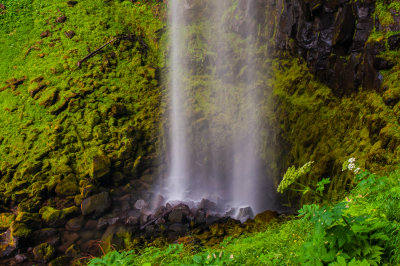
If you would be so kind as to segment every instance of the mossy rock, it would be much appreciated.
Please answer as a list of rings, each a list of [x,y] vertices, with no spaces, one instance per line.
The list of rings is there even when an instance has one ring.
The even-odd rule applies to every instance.
[[[51,207],[44,207],[40,210],[39,214],[40,213],[42,217],[42,219],[48,226],[53,227],[59,227],[64,226],[67,220],[67,219],[79,214],[79,208],[75,206],[67,208],[66,208],[62,210],[58,210]]]
[[[30,236],[32,232],[32,231],[26,224],[15,222],[14,221],[11,225],[11,228],[12,236],[15,237],[28,239]]]
[[[34,246],[33,252],[35,259],[36,260],[42,262],[47,262],[54,258],[55,254],[55,248],[49,244],[47,243],[43,243],[39,245],[35,247]]]
[[[72,264],[70,264],[71,260],[71,257],[65,256],[60,256],[53,260],[47,265],[50,266],[68,266]]]
[[[95,155],[92,160],[89,171],[89,174],[93,179],[98,180],[102,179],[110,173],[111,161],[111,159],[107,156],[103,154],[99,154],[101,155]]]
[[[15,219],[15,222],[20,223],[22,223],[26,225],[30,228],[32,229],[36,229],[40,228],[41,224],[41,218],[39,214],[37,213],[20,212]]]
[[[55,192],[60,196],[73,196],[79,194],[79,188],[78,183],[74,174],[70,174],[63,178],[63,179],[56,187]]]
[[[0,216],[0,231],[8,229],[11,225],[15,218],[15,215],[11,213],[1,213]]]
[[[85,199],[82,203],[81,206],[82,214],[85,215],[89,215],[93,214],[93,215],[97,216],[103,213],[108,210],[111,206],[112,202],[110,196],[108,192],[103,192],[98,194],[97,194]]]

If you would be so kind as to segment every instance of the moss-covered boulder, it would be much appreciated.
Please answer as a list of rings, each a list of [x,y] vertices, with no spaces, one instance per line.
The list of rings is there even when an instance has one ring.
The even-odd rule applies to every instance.
[[[59,210],[46,206],[48,207],[43,207],[39,212],[44,223],[50,227],[59,227],[64,226],[67,220],[67,219],[79,214],[80,213],[79,208],[75,206],[63,209],[64,210]]]
[[[107,156],[103,154],[99,154],[101,155],[95,155],[92,160],[90,167],[89,173],[92,178],[96,180],[99,180],[107,176],[110,172],[111,163],[111,159]]]
[[[74,174],[68,174],[67,176],[63,178],[61,182],[56,186],[55,191],[59,196],[73,196],[79,194],[79,187],[78,183]]]
[[[110,208],[112,203],[110,196],[108,192],[104,192],[97,194],[85,199],[82,203],[81,206],[81,210],[83,215],[92,215],[98,216],[100,215]]]
[[[43,262],[47,262],[54,258],[55,254],[55,248],[49,244],[47,243],[43,243],[33,248],[33,253],[36,261]]]

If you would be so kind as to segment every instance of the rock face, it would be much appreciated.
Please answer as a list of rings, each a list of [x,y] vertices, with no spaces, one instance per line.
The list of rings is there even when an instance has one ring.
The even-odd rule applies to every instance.
[[[377,54],[386,48],[368,40],[374,27],[373,14],[375,10],[375,1],[371,0],[364,1],[334,0],[321,1],[299,0],[274,0],[268,1],[271,14],[276,14],[277,27],[275,44],[278,51],[288,51],[295,56],[299,55],[306,60],[312,72],[323,82],[329,86],[338,97],[357,90],[359,86],[369,89],[378,89],[381,83],[381,78],[376,66]]]

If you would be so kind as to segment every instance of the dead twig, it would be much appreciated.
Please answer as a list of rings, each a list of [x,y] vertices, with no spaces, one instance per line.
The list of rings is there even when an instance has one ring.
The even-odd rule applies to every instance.
[[[91,52],[85,57],[78,62],[77,65],[79,68],[81,65],[81,64],[101,51],[104,48],[108,45],[116,41],[117,40],[137,40],[146,50],[148,46],[146,44],[142,39],[134,35],[125,35],[123,36],[119,36],[114,38],[103,45],[97,49],[92,52]]]
[[[78,65],[76,66],[80,67],[82,63],[95,55],[105,47],[110,44],[117,40],[118,39],[120,38],[118,37],[116,37],[114,38],[100,47],[94,51],[90,53],[76,64]]]

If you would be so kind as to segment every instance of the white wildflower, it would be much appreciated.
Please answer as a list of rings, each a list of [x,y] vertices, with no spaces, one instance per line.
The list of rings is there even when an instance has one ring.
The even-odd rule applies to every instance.
[[[359,167],[355,169],[354,172],[356,174],[358,174],[359,173],[361,169]]]
[[[348,160],[348,161],[351,165],[352,162],[354,164],[356,159],[353,157]]]
[[[232,259],[234,258],[234,255],[232,253],[229,258]]]
[[[348,168],[351,172],[352,171],[354,170],[356,166],[355,163],[349,163]]]

